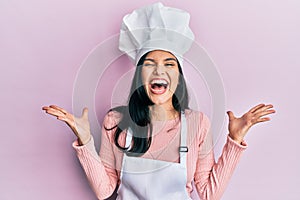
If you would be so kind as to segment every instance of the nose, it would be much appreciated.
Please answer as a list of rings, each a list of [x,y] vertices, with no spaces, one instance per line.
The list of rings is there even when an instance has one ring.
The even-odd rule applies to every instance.
[[[165,68],[162,64],[158,64],[155,68],[154,73],[157,75],[164,74],[165,72]]]

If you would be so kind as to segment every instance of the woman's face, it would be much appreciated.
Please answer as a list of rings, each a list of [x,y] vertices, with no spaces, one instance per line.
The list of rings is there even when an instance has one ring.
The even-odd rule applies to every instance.
[[[168,52],[160,50],[156,50],[148,53],[145,59],[142,69],[142,80],[146,90],[148,96],[155,105],[161,105],[172,106],[172,97],[177,87],[179,80],[179,70],[176,57],[172,54]]]

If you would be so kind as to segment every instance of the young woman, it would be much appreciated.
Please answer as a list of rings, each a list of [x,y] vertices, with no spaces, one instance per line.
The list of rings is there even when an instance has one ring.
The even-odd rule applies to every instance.
[[[219,160],[215,163],[211,134],[209,133],[210,127],[210,121],[204,113],[188,109],[188,97],[186,85],[178,57],[171,51],[159,49],[146,51],[138,60],[136,71],[132,82],[131,89],[127,105],[111,109],[103,119],[100,155],[96,152],[88,118],[88,109],[84,108],[82,116],[78,118],[60,107],[53,105],[42,107],[47,113],[66,123],[71,128],[78,139],[73,144],[83,168],[94,191],[99,199],[104,199],[110,197],[117,187],[118,193],[117,199],[129,200],[146,199],[191,199],[191,194],[196,191],[201,199],[220,199],[239,159],[246,146],[244,138],[250,127],[258,123],[270,120],[267,115],[275,112],[272,105],[260,104],[252,108],[241,117],[235,117],[231,111],[227,112],[229,120],[227,141]],[[194,182],[195,190],[193,191],[192,182]]]

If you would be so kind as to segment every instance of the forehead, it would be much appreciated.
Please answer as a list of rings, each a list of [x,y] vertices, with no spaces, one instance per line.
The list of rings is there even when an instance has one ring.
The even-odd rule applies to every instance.
[[[175,58],[173,59],[177,60],[175,56],[171,53],[166,51],[160,50],[155,50],[150,52],[149,52],[146,57],[146,59],[149,58],[156,60],[164,60],[168,58]]]

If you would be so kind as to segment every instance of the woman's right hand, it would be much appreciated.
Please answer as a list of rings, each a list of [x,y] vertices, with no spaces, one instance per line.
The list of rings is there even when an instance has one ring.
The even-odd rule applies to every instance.
[[[86,108],[83,109],[82,115],[79,119],[73,115],[69,113],[65,110],[55,105],[51,105],[49,106],[45,106],[41,108],[47,112],[45,113],[55,116],[60,120],[65,122],[72,130],[74,133],[78,138],[79,145],[83,145],[87,143],[88,143],[91,138],[90,128],[90,124],[88,118],[88,109]]]

